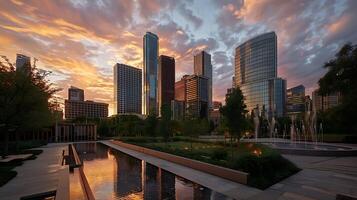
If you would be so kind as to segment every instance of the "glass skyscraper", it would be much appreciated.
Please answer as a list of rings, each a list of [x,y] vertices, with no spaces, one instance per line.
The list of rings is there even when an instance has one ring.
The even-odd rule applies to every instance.
[[[194,74],[198,75],[199,76],[203,76],[208,78],[208,104],[209,108],[212,108],[212,72],[211,55],[204,51],[201,51],[201,52],[195,55],[194,58]]]
[[[143,114],[148,115],[152,112],[158,114],[157,97],[157,82],[158,76],[157,78],[158,72],[158,51],[159,49],[158,36],[148,31],[144,36],[143,41],[143,70],[144,74],[143,79],[144,84],[143,91],[144,95],[143,96]]]
[[[249,112],[251,112],[257,105],[260,110],[264,107],[269,114],[269,116],[273,116],[282,117],[285,113],[286,89],[286,80],[277,77],[277,37],[275,32],[270,32],[258,36],[247,41],[236,48],[235,57],[235,86],[240,87],[245,98],[245,103]]]

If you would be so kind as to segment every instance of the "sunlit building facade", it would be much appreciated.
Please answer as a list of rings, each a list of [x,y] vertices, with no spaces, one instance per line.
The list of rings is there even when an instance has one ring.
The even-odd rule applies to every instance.
[[[265,33],[247,41],[236,48],[235,57],[235,86],[241,89],[245,98],[245,103],[249,112],[250,112],[257,106],[262,110],[263,106],[270,116],[282,117],[286,111],[285,107],[286,97],[286,80],[277,77],[277,37],[274,31],[269,33]]]
[[[316,90],[312,92],[312,101],[316,111],[325,111],[338,105],[341,104],[342,98],[341,94],[339,92],[331,93],[332,94],[321,96],[323,95],[318,94],[318,90]]]
[[[142,114],[142,70],[128,65],[122,64],[117,63],[114,67],[114,110],[115,114],[127,114],[129,113]]]
[[[158,113],[157,96],[157,90],[158,86],[157,82],[158,76],[158,60],[159,40],[158,36],[148,31],[144,36],[143,41],[143,79],[144,83],[143,92],[143,114],[148,116],[151,112]]]
[[[212,108],[212,72],[211,55],[204,51],[202,51],[200,52],[194,56],[194,74],[199,76],[203,76],[207,78],[208,82],[208,104],[209,108]]]
[[[204,118],[208,118],[208,104],[209,98],[208,89],[209,85],[208,78],[203,76],[193,75],[187,77],[186,82],[186,115],[190,117]]]
[[[298,86],[291,88],[287,89],[287,114],[290,115],[301,115],[305,110],[305,87],[302,85],[298,85]]]

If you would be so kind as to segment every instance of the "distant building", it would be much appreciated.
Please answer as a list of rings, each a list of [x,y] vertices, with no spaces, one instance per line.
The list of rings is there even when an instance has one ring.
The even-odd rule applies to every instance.
[[[208,104],[209,98],[208,89],[208,78],[203,76],[193,75],[190,76],[186,78],[186,114],[191,117],[208,118]]]
[[[291,88],[287,89],[287,114],[290,115],[297,115],[302,114],[305,110],[305,87],[302,85],[298,85],[298,86]]]
[[[169,57],[162,54],[159,58],[158,77],[158,107],[159,111],[158,114],[161,115],[161,109],[162,105],[166,104],[167,106],[171,106],[171,101],[175,99],[175,60],[173,57]]]
[[[65,100],[65,118],[68,119],[73,119],[81,117],[86,118],[103,118],[108,116],[108,105],[109,104],[90,101],[84,101],[84,97],[83,96],[83,100]],[[71,87],[68,92],[70,93],[70,91],[73,92],[73,87]],[[79,88],[76,88],[78,92],[81,93]],[[82,98],[77,98],[80,99]]]
[[[31,58],[25,55],[21,54],[17,54],[16,59],[16,70],[20,70],[29,71],[31,70]]]
[[[73,86],[71,86],[68,90],[68,100],[75,101],[84,101],[84,90]]]
[[[318,90],[314,90],[312,94],[312,101],[316,111],[325,111],[330,108],[332,108],[339,105],[341,103],[342,99],[342,97],[340,93],[338,92],[331,94],[323,96],[318,94]]]
[[[184,101],[172,100],[171,103],[171,119],[174,120],[183,120],[185,116],[185,103]]]
[[[207,87],[208,93],[208,105],[210,109],[212,106],[212,72],[211,55],[204,51],[201,51],[201,52],[195,55],[194,58],[194,74],[199,76],[203,76],[207,78],[208,82],[208,89]]]
[[[222,107],[222,103],[218,101],[213,101],[213,105],[212,109],[214,110],[218,110]]]
[[[235,87],[240,87],[245,98],[245,104],[247,105],[247,109],[250,113],[257,105],[261,110],[264,106],[270,116],[282,117],[286,112],[285,108],[286,94],[286,80],[277,77],[277,37],[274,31],[260,35],[249,40],[237,47],[235,51]]]
[[[219,110],[215,109],[214,110],[210,110],[209,113],[209,120],[213,122],[215,128],[216,127],[219,125],[221,118],[221,114]]]
[[[143,42],[143,78],[144,84],[143,93],[143,114],[148,115],[152,112],[156,113],[156,115],[158,111],[157,106],[157,82],[158,76],[157,77],[158,68],[158,64],[159,40],[158,36],[150,32],[148,32],[144,35]]]
[[[187,84],[186,86],[187,78],[190,76],[188,75],[184,75],[179,81],[175,82],[175,100],[180,101],[184,101],[185,103],[187,99],[186,95],[187,91],[186,93],[187,88],[186,90]]]
[[[114,65],[114,112],[117,114],[124,114],[131,113],[142,114],[142,70],[128,65],[118,63]]]

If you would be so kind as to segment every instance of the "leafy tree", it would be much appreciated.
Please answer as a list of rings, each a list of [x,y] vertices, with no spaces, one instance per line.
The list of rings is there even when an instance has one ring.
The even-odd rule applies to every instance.
[[[342,104],[333,109],[329,110],[329,114],[326,115],[325,119],[330,119],[328,123],[336,123],[335,127],[339,127],[341,131],[357,134],[357,126],[355,126],[355,119],[357,112],[357,46],[350,43],[343,46],[333,59],[327,62],[324,66],[328,71],[319,81],[319,91],[320,95],[327,95],[333,93],[339,92],[342,96]]]
[[[230,134],[231,138],[231,156],[233,159],[233,146],[232,148],[233,138],[238,140],[240,136],[248,127],[248,120],[245,115],[249,112],[246,110],[246,106],[244,102],[244,97],[241,90],[239,88],[235,88],[226,98],[226,103],[222,108],[221,106],[220,111],[223,117],[223,120]]]
[[[160,129],[160,133],[164,138],[166,142],[171,135],[172,134],[170,134],[172,130],[171,129],[171,110],[169,105],[165,104],[163,104],[161,108],[161,119],[159,125]]]
[[[7,63],[0,62],[0,126],[1,132],[4,136],[5,140],[4,151],[4,155],[7,155],[8,151],[9,134],[15,134],[17,140],[20,132],[41,128],[53,124],[55,118],[55,109],[58,106],[51,103],[50,99],[58,90],[53,87],[45,78],[51,73],[38,69],[34,63],[32,67],[30,63],[25,66],[26,70],[15,70],[15,68],[4,55],[2,57]]]
[[[226,101],[226,105],[222,106],[220,109],[220,111],[222,115],[226,125],[231,135],[238,138],[241,134],[242,132],[246,130],[248,126],[248,122],[246,118],[246,115],[248,111],[246,110],[246,106],[244,102],[244,98],[242,93],[240,89],[239,88],[235,88],[232,92],[232,93],[227,96]]]
[[[144,124],[145,134],[148,136],[156,136],[156,134],[157,126],[158,122],[156,114],[155,115],[152,111],[153,114],[150,113],[146,119],[144,120],[145,126]]]

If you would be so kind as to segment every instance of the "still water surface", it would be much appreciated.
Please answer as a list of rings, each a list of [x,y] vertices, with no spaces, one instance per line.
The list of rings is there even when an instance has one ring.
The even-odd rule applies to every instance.
[[[185,179],[167,171],[118,151],[100,143],[83,143],[75,145],[76,149],[84,164],[84,172],[96,199],[118,199],[123,200],[130,199],[171,199],[180,199],[186,200],[193,199],[215,199],[220,200],[231,199],[217,192]],[[82,199],[82,189],[79,183],[78,173],[74,172],[70,177],[71,199]]]

